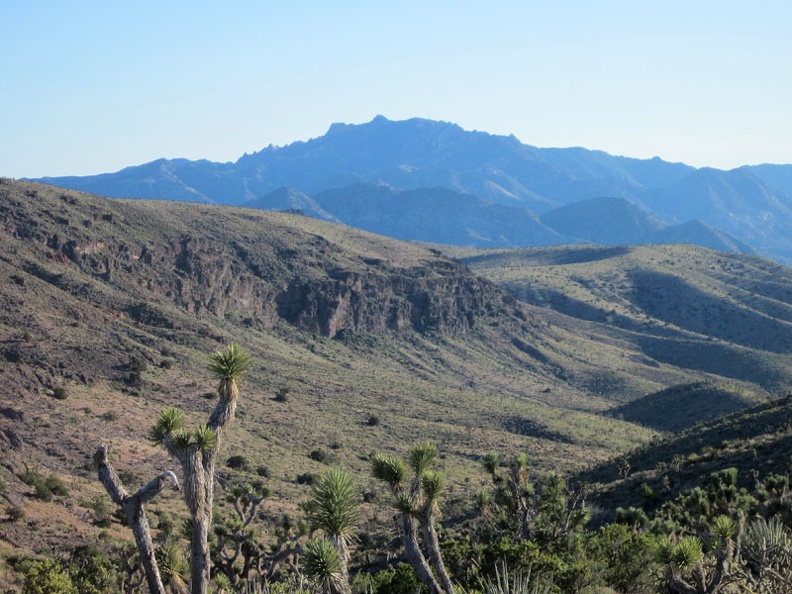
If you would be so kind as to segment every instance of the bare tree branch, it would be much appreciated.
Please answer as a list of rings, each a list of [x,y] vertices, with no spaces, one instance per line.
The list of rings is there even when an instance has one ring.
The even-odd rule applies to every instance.
[[[133,495],[129,495],[108,459],[109,447],[102,443],[93,455],[93,460],[98,473],[98,477],[113,501],[125,511],[127,517],[127,521],[133,532],[151,594],[166,594],[156,561],[148,522],[145,513],[144,504],[152,499],[161,491],[168,480],[172,481],[178,490],[179,484],[174,472],[167,470],[142,487]]]

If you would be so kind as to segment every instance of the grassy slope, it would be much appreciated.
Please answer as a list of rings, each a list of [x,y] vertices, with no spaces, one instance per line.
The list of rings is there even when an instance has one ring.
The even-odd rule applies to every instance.
[[[144,440],[145,431],[164,405],[179,405],[195,425],[204,419],[213,402],[205,395],[213,389],[204,365],[207,353],[234,339],[251,351],[256,365],[242,387],[242,403],[221,457],[241,454],[270,471],[272,492],[266,512],[293,511],[308,489],[296,483],[297,475],[327,467],[309,458],[310,451],[324,449],[333,463],[356,473],[364,490],[376,488],[367,477],[367,455],[375,449],[402,452],[413,442],[428,438],[439,444],[451,498],[460,497],[487,481],[478,462],[487,451],[527,451],[537,469],[573,470],[649,441],[656,432],[613,416],[616,407],[676,385],[723,379],[693,368],[679,368],[648,352],[646,341],[710,344],[694,332],[635,312],[624,293],[613,294],[611,304],[597,291],[559,284],[574,300],[593,303],[595,311],[623,310],[619,323],[554,311],[543,303],[519,305],[484,283],[490,301],[475,312],[476,325],[464,332],[345,333],[332,340],[285,323],[273,304],[295,281],[326,281],[352,272],[365,282],[386,286],[395,278],[425,275],[427,282],[445,275],[473,283],[481,282],[428,249],[294,215],[189,204],[113,201],[33,184],[1,183],[0,275],[10,280],[0,288],[0,395],[0,445],[4,454],[0,469],[7,503],[24,505],[30,522],[0,526],[4,547],[61,547],[75,542],[75,535],[95,538],[99,530],[90,524],[92,502],[103,494],[88,461],[98,442],[108,442],[118,468],[136,473],[141,483],[172,463]],[[27,465],[60,474],[69,483],[71,494],[47,505],[34,500],[16,476]],[[751,354],[767,370],[773,387],[788,380],[782,354],[719,341],[730,352]],[[183,513],[177,495],[165,493],[151,508]],[[140,386],[129,386],[130,361],[146,360]],[[759,384],[730,380],[730,384],[764,395]],[[280,387],[291,389],[287,403],[272,400]],[[67,400],[52,398],[52,389],[66,387]],[[384,518],[391,512],[371,508],[368,513]],[[377,426],[367,424],[371,414],[381,419]],[[564,278],[557,270],[543,278]],[[492,273],[473,262],[475,271]],[[127,535],[116,525],[113,534]],[[783,278],[775,290],[785,291]]]
[[[608,414],[662,431],[676,431],[626,454],[632,471],[627,479],[619,478],[615,459],[576,474],[574,479],[595,485],[595,505],[608,519],[616,508],[647,505],[641,484],[646,483],[656,495],[652,507],[696,485],[710,473],[736,466],[742,486],[752,486],[756,476],[788,471],[792,445],[789,434],[792,408],[788,395],[771,401],[773,397],[789,394],[792,305],[792,269],[759,258],[731,255],[686,245],[622,247],[578,246],[521,250],[444,250],[468,263],[473,270],[502,285],[523,301],[593,323],[602,333],[633,345],[649,364],[676,364],[708,372],[705,380],[668,386],[611,408]]]
[[[453,251],[475,271],[498,283],[522,301],[565,314],[559,323],[566,324],[569,317],[593,324],[599,333],[636,350],[648,365],[665,364],[708,373],[707,390],[696,390],[696,382],[682,392],[689,398],[702,402],[701,409],[713,404],[712,415],[724,414],[768,396],[784,393],[792,378],[792,269],[759,258],[729,254],[687,245],[615,247],[580,246],[504,251]],[[616,410],[617,414],[631,414],[636,421],[650,417],[652,408],[683,412],[669,398],[681,390],[646,392],[647,411],[640,412],[640,403],[634,403],[630,410]],[[655,425],[662,429],[679,429],[703,418],[694,414],[687,423],[679,418]]]
[[[575,476],[575,481],[584,481],[594,486],[595,495],[593,501],[605,520],[612,518],[616,507],[644,507],[657,510],[664,501],[675,498],[683,491],[702,484],[702,480],[712,473],[731,467],[738,468],[738,486],[752,489],[757,479],[761,480],[770,473],[783,474],[789,472],[792,455],[792,397],[786,396],[697,426],[675,435],[670,435],[634,450],[626,456],[632,470],[627,478],[619,478],[615,461],[596,466]],[[652,489],[654,496],[651,501],[647,501],[641,491],[644,483]]]
[[[451,498],[487,482],[477,460],[488,451],[530,450],[537,468],[578,468],[584,451],[586,460],[601,459],[651,438],[653,431],[595,414],[612,406],[609,393],[593,394],[584,385],[608,359],[619,357],[619,345],[604,345],[591,361],[587,354],[595,346],[542,318],[541,312],[515,304],[480,313],[472,330],[456,333],[349,333],[335,340],[304,331],[284,322],[268,304],[295,279],[326,279],[342,270],[381,280],[402,271],[422,270],[429,277],[461,274],[430,250],[293,215],[171,203],[114,201],[27,183],[2,183],[0,271],[7,281],[0,290],[0,394],[0,445],[4,453],[0,469],[6,503],[25,507],[27,521],[0,527],[5,547],[59,548],[100,532],[90,524],[92,502],[104,496],[89,463],[97,443],[108,442],[117,468],[134,473],[141,483],[172,463],[145,440],[146,431],[164,405],[180,405],[193,425],[205,419],[213,401],[205,395],[214,388],[205,369],[206,354],[232,340],[250,349],[256,365],[244,383],[238,417],[220,456],[245,455],[255,467],[267,466],[273,493],[266,511],[292,510],[308,491],[295,477],[327,468],[307,455],[318,448],[329,452],[331,462],[355,472],[364,489],[374,488],[367,476],[367,455],[374,450],[403,451],[416,440],[431,439],[440,446]],[[16,477],[26,466],[59,474],[70,486],[70,495],[45,505],[32,499],[31,490]],[[151,507],[183,513],[176,494],[167,493]],[[139,385],[128,385],[134,359],[146,361]],[[275,391],[284,386],[291,389],[287,403],[274,402]],[[65,387],[66,400],[53,398],[53,389]],[[381,419],[377,427],[367,424],[371,414]],[[640,381],[661,384],[660,377]]]

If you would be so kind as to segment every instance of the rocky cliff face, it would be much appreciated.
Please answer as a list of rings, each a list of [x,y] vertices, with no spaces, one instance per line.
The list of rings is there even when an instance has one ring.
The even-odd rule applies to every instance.
[[[515,302],[487,282],[473,276],[461,266],[446,262],[438,262],[430,266],[400,270],[374,270],[364,273],[337,271],[325,278],[306,281],[296,279],[276,297],[278,315],[288,322],[305,330],[332,338],[344,332],[403,333],[410,330],[422,333],[457,334],[467,332],[495,306],[516,310]]]
[[[212,236],[210,215],[186,227],[161,220],[155,228],[138,226],[132,206],[51,190],[30,187],[24,196],[7,192],[2,209],[4,227],[15,243],[39,255],[52,266],[44,266],[31,260],[27,271],[67,291],[93,293],[96,299],[113,299],[113,285],[139,300],[119,302],[116,307],[139,323],[170,328],[176,324],[160,306],[168,301],[190,315],[238,316],[267,328],[282,320],[303,330],[332,338],[347,332],[403,334],[407,332],[454,334],[467,332],[482,318],[498,310],[514,314],[518,307],[513,299],[490,283],[471,274],[464,265],[428,255],[419,266],[396,266],[381,259],[359,258],[352,262],[339,260],[340,249],[322,237],[293,230],[286,243],[265,227],[253,228],[254,233],[228,241],[228,235]]]

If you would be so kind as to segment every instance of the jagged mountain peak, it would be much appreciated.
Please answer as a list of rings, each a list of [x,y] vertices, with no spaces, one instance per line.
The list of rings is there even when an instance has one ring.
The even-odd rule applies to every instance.
[[[403,191],[442,187],[462,195],[475,196],[505,206],[494,223],[507,226],[518,210],[541,216],[563,206],[602,196],[621,197],[670,225],[697,220],[783,262],[792,261],[792,204],[784,189],[792,187],[792,165],[777,167],[745,167],[727,171],[666,162],[661,159],[632,159],[585,148],[544,149],[521,143],[517,138],[465,130],[453,123],[417,118],[395,121],[380,115],[363,124],[333,124],[323,136],[281,147],[269,147],[231,163],[212,163],[205,161],[161,160],[109,174],[79,178],[45,178],[47,183],[114,197],[158,198],[238,205],[264,197],[280,187],[289,187],[313,197],[322,192],[361,183],[384,184]],[[485,213],[472,211],[465,214],[474,224],[469,232],[443,236],[442,240],[466,246],[479,234],[483,215],[491,219],[494,210]],[[508,245],[534,245],[535,234],[509,238]],[[491,245],[491,233],[486,242],[475,245]],[[594,218],[607,221],[603,213]]]

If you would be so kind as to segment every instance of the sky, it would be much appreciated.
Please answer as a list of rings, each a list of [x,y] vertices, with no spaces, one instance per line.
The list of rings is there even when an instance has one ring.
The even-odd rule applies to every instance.
[[[792,163],[792,1],[631,0],[345,1],[187,1],[0,0],[0,74],[0,176],[23,177],[101,174],[163,157],[232,161],[272,144],[279,146],[323,135],[333,122],[362,124],[381,114],[394,121],[417,117],[456,123],[465,129],[515,136],[524,143],[541,147],[579,146],[637,158],[661,157],[665,160],[724,169],[759,163]]]

